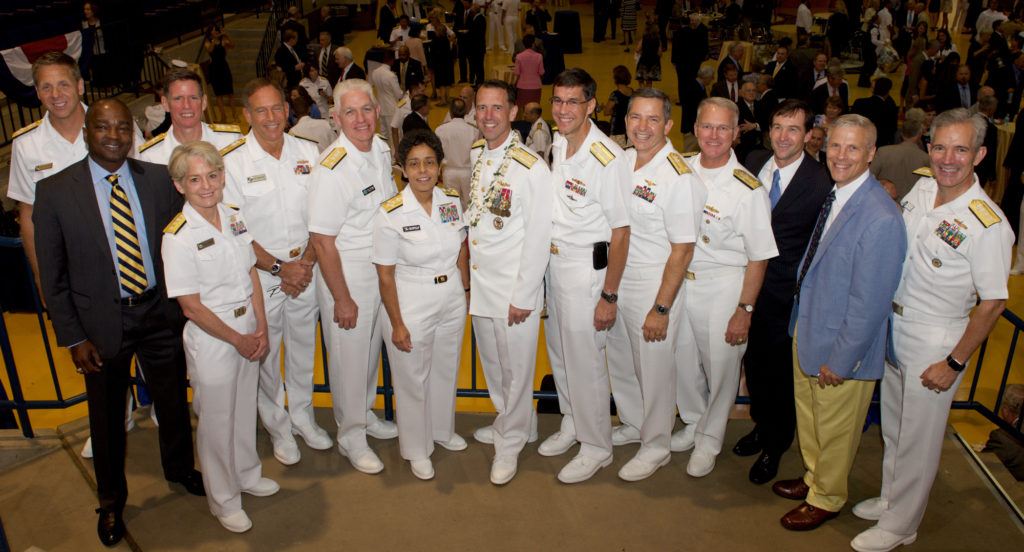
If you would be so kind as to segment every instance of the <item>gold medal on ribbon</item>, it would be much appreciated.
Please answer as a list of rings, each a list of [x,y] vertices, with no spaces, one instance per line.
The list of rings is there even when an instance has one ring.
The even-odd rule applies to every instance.
[[[494,220],[493,224],[495,228],[499,230],[503,228],[503,221],[500,217],[496,217]]]

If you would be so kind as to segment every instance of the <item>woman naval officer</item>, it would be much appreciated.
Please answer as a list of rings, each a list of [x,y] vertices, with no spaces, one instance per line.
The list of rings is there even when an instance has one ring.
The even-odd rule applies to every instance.
[[[242,508],[240,493],[245,492],[257,496],[269,496],[280,490],[277,482],[261,476],[261,463],[256,450],[256,400],[260,358],[268,351],[267,325],[251,235],[247,231],[243,214],[236,209],[221,203],[224,186],[224,162],[216,148],[207,142],[193,141],[175,148],[169,161],[168,170],[176,188],[184,195],[186,202],[182,210],[164,230],[162,248],[168,296],[177,298],[189,322],[185,325],[183,336],[187,367],[193,391],[193,407],[198,417],[197,447],[210,509],[224,527],[232,532],[244,532],[251,528],[252,523]]]
[[[467,231],[456,190],[436,186],[444,154],[440,140],[433,132],[423,130],[407,133],[398,145],[397,155],[409,183],[404,190],[383,203],[374,224],[372,261],[376,264],[382,301],[388,316],[384,320],[385,344],[394,377],[400,450],[402,457],[410,461],[413,474],[424,481],[433,478],[434,470],[430,458],[435,442],[447,449],[456,451],[466,449],[466,441],[454,431],[454,412],[457,378],[466,318],[469,290]]]

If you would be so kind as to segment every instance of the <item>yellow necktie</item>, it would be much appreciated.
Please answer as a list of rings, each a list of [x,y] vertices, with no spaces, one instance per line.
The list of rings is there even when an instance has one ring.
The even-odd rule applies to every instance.
[[[141,250],[129,200],[123,189],[118,185],[118,175],[112,174],[105,177],[112,186],[110,201],[110,209],[114,232],[118,266],[121,287],[131,295],[140,295],[146,290],[148,283]]]

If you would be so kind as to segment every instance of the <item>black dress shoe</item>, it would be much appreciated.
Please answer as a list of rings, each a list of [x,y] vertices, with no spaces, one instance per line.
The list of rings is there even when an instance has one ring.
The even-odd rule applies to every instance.
[[[193,469],[191,472],[180,478],[173,479],[169,478],[167,480],[173,483],[179,483],[185,487],[186,491],[193,495],[206,497],[206,493],[203,484],[201,473],[198,471]]]
[[[762,452],[749,471],[749,479],[752,483],[760,485],[768,482],[775,478],[777,474],[781,455],[774,454],[766,452]]]
[[[745,457],[755,455],[762,451],[762,445],[756,426],[755,429],[741,438],[739,440],[732,450],[734,454]]]
[[[95,511],[99,514],[97,529],[97,533],[101,543],[108,547],[112,547],[122,540],[125,533],[125,527],[123,521],[121,512],[100,508]]]

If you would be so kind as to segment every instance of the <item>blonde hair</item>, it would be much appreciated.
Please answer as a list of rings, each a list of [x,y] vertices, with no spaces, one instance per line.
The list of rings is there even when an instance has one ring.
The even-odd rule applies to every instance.
[[[216,147],[206,141],[191,141],[176,147],[172,153],[168,165],[168,171],[172,180],[178,183],[182,182],[186,175],[190,159],[199,158],[218,171],[223,171],[225,167],[223,159]]]

